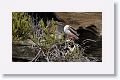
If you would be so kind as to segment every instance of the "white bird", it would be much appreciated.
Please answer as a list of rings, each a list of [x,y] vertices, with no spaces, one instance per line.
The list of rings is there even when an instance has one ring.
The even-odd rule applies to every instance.
[[[79,39],[79,35],[76,30],[69,25],[66,25],[64,28],[65,35],[66,33],[69,38],[74,40],[75,39]]]

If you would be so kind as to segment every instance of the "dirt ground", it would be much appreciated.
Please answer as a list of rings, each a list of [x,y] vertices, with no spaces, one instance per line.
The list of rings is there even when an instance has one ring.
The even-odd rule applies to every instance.
[[[102,30],[102,12],[61,12],[59,13],[60,12],[56,13],[61,19],[65,21],[65,23],[70,25],[75,28],[78,28],[80,26],[85,27],[90,25],[93,24],[97,27],[98,32],[100,32],[101,34]]]

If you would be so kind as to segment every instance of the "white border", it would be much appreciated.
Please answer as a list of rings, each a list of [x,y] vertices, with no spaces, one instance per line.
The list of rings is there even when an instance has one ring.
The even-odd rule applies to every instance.
[[[2,8],[0,8],[0,32],[1,39],[0,40],[0,73],[5,74],[114,74],[114,6],[112,1],[110,0],[86,0],[62,0],[22,0],[5,0],[1,3],[0,4]],[[73,12],[102,12],[102,37],[103,41],[102,46],[102,62],[33,62],[35,63],[27,62],[12,62],[12,38],[11,40],[12,32],[12,12],[17,12],[15,11],[20,12],[25,11],[30,12],[28,11],[32,12],[36,11],[37,12]]]

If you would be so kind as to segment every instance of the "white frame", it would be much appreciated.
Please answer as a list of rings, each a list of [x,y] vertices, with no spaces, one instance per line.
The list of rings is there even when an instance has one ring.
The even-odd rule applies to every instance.
[[[112,0],[75,0],[50,0],[24,0],[24,2],[20,0],[6,0],[8,1],[4,0],[0,5],[3,7],[1,8],[0,9],[0,32],[0,36],[2,36],[0,40],[0,73],[5,74],[114,74],[114,5]],[[47,12],[45,11],[50,12],[102,12],[102,62],[12,62],[12,12]]]

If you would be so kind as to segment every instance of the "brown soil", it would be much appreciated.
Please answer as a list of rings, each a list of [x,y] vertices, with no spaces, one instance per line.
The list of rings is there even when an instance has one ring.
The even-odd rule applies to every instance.
[[[65,23],[70,25],[75,28],[78,28],[80,26],[84,27],[88,26],[92,24],[96,26],[97,26],[97,30],[101,33],[102,27],[102,12],[59,12],[61,13],[57,12],[56,14],[63,20],[65,21]]]

